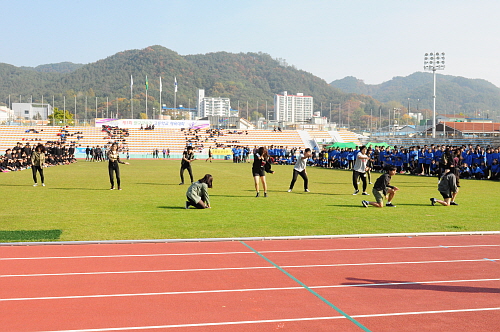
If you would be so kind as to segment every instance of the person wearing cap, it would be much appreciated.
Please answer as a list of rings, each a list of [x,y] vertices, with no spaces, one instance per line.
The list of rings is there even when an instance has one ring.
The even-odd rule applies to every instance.
[[[181,164],[180,173],[181,183],[178,185],[183,185],[184,183],[184,170],[188,170],[191,182],[192,183],[194,182],[193,177],[192,169],[191,166],[191,162],[195,160],[194,154],[192,146],[187,146],[186,150],[183,153],[182,159],[181,160]]]
[[[438,185],[438,190],[442,196],[444,200],[440,200],[435,198],[430,198],[431,204],[433,206],[438,203],[444,206],[459,205],[455,201],[456,196],[458,192],[457,179],[455,174],[453,165],[450,165],[445,168],[445,172],[441,178]]]

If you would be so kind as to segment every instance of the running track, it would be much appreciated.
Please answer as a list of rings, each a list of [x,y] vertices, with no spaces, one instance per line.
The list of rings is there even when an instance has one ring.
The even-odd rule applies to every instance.
[[[214,331],[500,331],[500,235],[469,236],[444,236],[254,241],[123,244],[17,246],[0,246],[0,331]]]

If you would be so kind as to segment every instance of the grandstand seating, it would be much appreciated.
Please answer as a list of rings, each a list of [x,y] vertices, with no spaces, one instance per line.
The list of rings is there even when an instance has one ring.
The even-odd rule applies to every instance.
[[[151,157],[153,150],[158,149],[161,156],[163,148],[169,148],[172,156],[178,158],[191,138],[191,145],[196,147],[198,151],[221,144],[225,146],[266,146],[303,147],[304,143],[297,130],[285,130],[278,132],[267,130],[236,130],[224,130],[222,136],[211,137],[205,130],[201,130],[196,134],[199,138],[195,139],[194,133],[185,130],[164,128],[156,128],[152,130],[143,130],[132,128],[128,130],[129,136],[119,143],[127,146],[132,157]],[[23,126],[0,126],[0,154],[4,153],[6,149],[14,147],[17,142],[36,144],[49,141],[57,141],[62,127],[40,126],[27,127]],[[102,146],[112,141],[100,127],[67,127],[68,135],[66,143],[75,143],[78,148]],[[327,132],[319,132],[309,131],[309,135],[320,143],[332,141],[332,136]],[[345,136],[357,140],[356,136],[352,133]],[[81,133],[81,138],[77,139],[77,133]]]
[[[308,131],[308,133],[312,139],[313,139],[319,144],[327,144],[332,142],[333,141],[333,137],[328,133],[330,132],[322,131]]]
[[[361,144],[357,135],[353,132],[346,130],[342,130],[342,129],[337,132],[341,139],[340,143],[341,142],[347,143],[348,142],[352,142],[359,146]]]

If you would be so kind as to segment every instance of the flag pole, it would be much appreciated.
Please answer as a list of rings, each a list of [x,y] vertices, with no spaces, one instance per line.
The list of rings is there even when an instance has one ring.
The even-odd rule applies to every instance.
[[[176,102],[177,86],[177,81],[175,76],[174,79],[174,109],[177,109]]]
[[[133,113],[133,78],[131,74],[130,94],[130,100],[131,112],[131,116],[132,120],[134,118]]]
[[[160,104],[159,117],[159,119],[162,111],[162,80],[160,75],[160,94],[159,98]]]
[[[146,81],[145,85],[146,93],[146,119],[148,119],[148,109],[147,105],[148,99],[148,83],[147,74],[146,77]]]

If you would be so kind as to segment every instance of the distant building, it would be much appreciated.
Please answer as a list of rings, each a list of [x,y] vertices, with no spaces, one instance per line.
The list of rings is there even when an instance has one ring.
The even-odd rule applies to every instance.
[[[491,123],[483,122],[479,123],[473,122],[441,122],[436,125],[436,134],[441,137],[500,137],[500,123]],[[432,132],[432,128],[428,128],[424,133],[425,134],[430,135]]]
[[[5,106],[0,106],[0,122],[4,122],[12,119],[13,115],[13,114],[12,110]]]
[[[47,120],[49,115],[53,114],[53,108],[50,104],[32,103],[12,103],[12,110],[16,119],[23,120]]]
[[[288,95],[286,90],[281,94],[276,94],[274,98],[275,120],[281,123],[299,123],[308,122],[313,116],[313,96],[304,96],[303,93],[298,93],[295,95]]]
[[[210,116],[217,116],[228,117],[231,115],[230,98],[212,97],[205,97],[205,89],[199,89],[198,92],[197,108],[198,112],[198,117],[202,118]]]
[[[469,119],[469,117],[461,114],[439,114],[437,115],[436,116],[436,121],[437,123],[442,122],[470,122]]]

